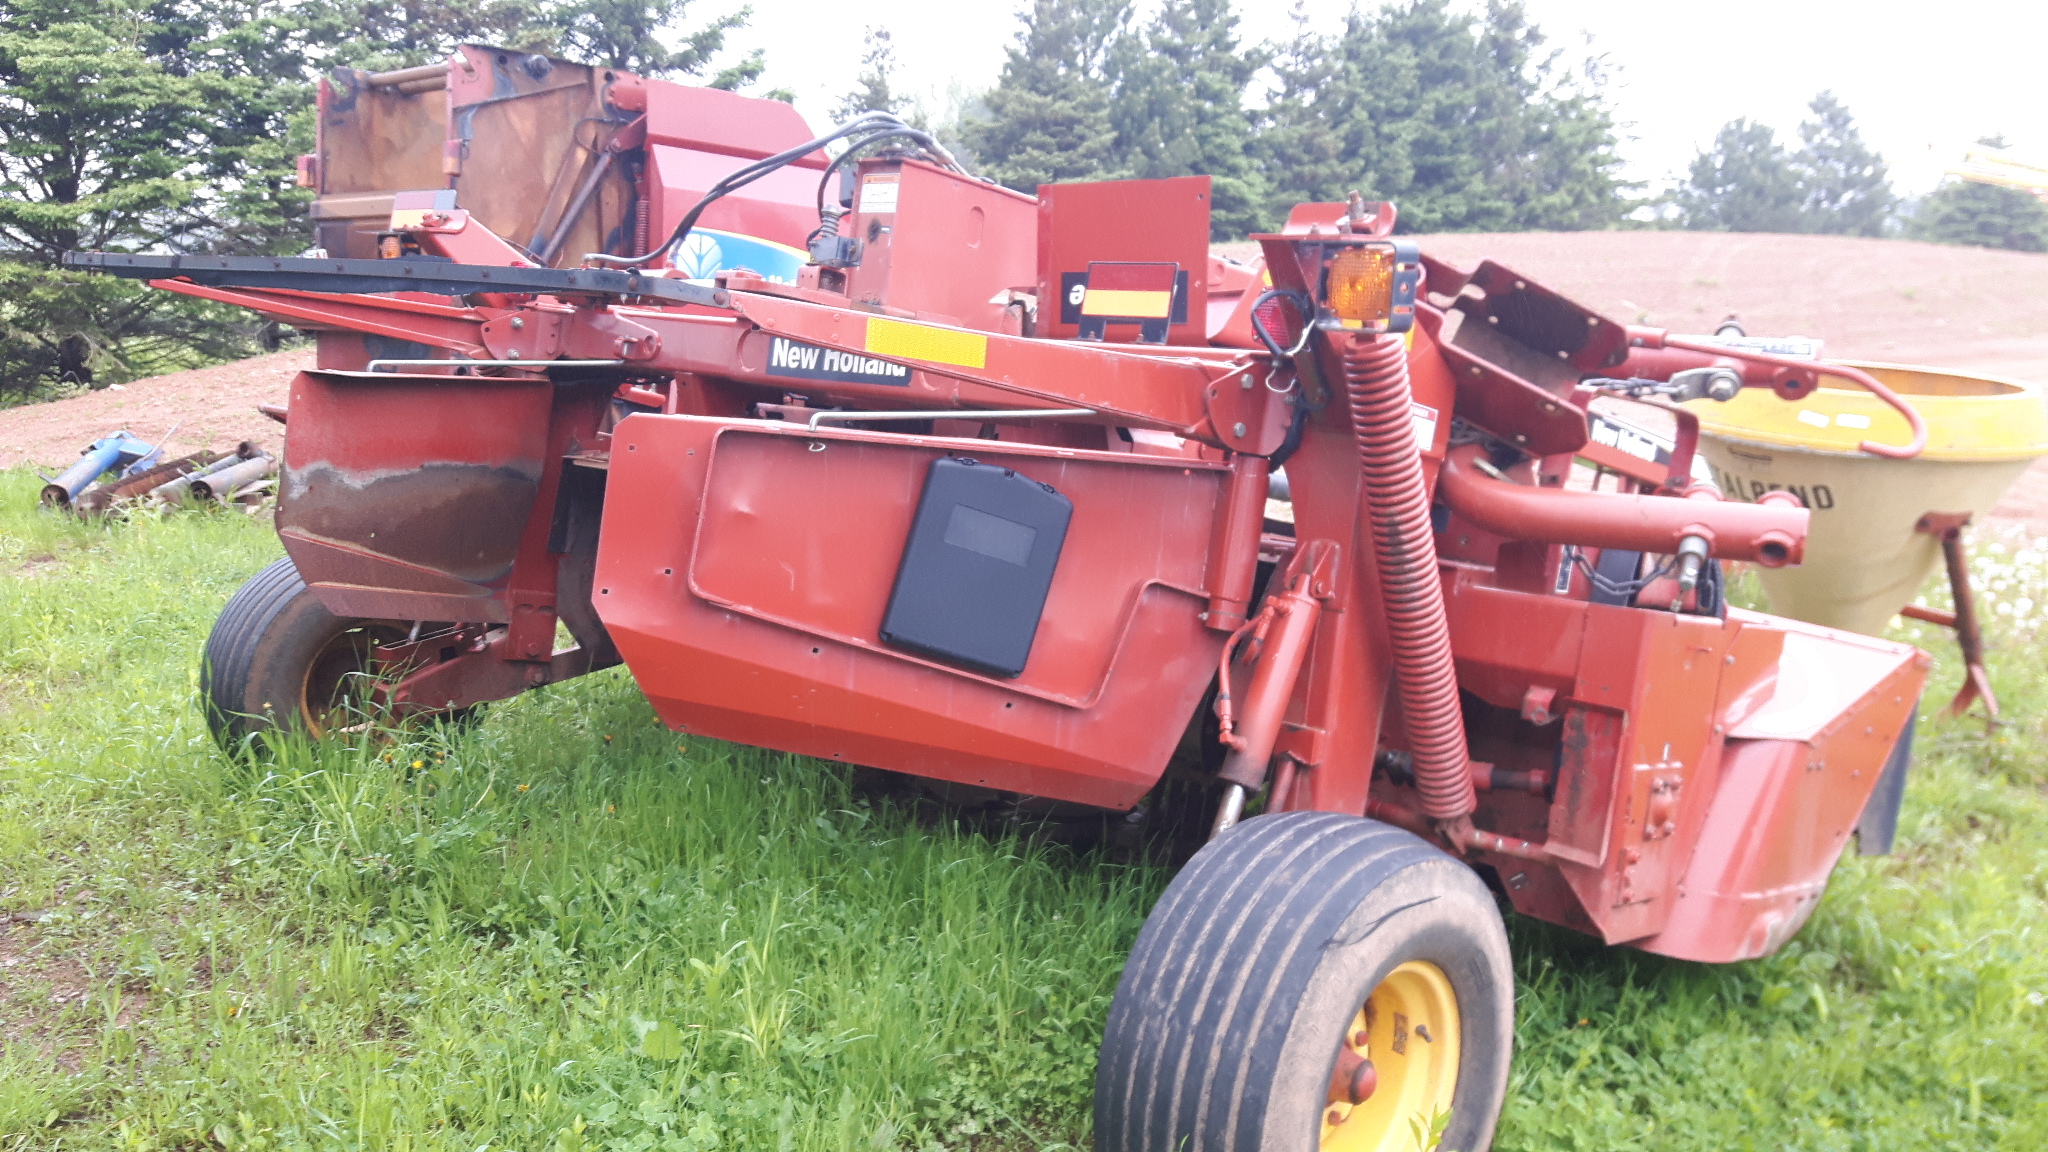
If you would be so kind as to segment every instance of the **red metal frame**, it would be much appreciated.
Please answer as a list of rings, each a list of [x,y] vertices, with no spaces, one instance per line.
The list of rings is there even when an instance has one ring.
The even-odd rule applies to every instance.
[[[340,614],[461,623],[457,643],[389,649],[401,709],[456,707],[583,671],[604,653],[553,647],[556,621],[596,616],[667,723],[721,738],[1066,801],[1124,809],[1155,785],[1189,724],[1221,724],[1221,780],[1264,792],[1267,809],[1364,813],[1418,830],[1491,871],[1523,912],[1652,951],[1710,961],[1761,955],[1784,941],[1810,911],[1920,693],[1929,661],[1913,648],[1760,616],[1593,603],[1570,558],[1578,548],[1671,553],[1695,536],[1718,558],[1797,563],[1807,514],[1789,503],[1727,504],[1645,472],[1638,492],[1572,492],[1561,486],[1586,438],[1584,377],[1732,360],[1753,384],[1795,389],[1813,370],[1616,325],[1496,264],[1468,274],[1427,263],[1436,296],[1407,337],[1327,330],[1283,363],[1251,339],[1247,314],[1262,278],[1208,267],[1204,186],[1179,180],[1047,189],[1036,203],[915,161],[866,162],[861,173],[895,175],[916,211],[854,222],[874,239],[875,265],[786,286],[727,272],[713,307],[498,294],[474,303],[161,282],[162,287],[246,306],[323,332],[323,368],[295,382],[279,530],[313,590]],[[949,453],[998,464],[1059,490],[1075,510],[1028,665],[1007,681],[887,645],[877,633],[929,462]],[[1064,339],[1050,292],[1090,261],[1167,261],[1189,270],[1194,297],[1169,346]],[[1305,206],[1288,232],[1260,239],[1276,285],[1312,291],[1327,250],[1383,233],[1391,206]],[[478,221],[408,223],[428,252],[507,261]],[[439,349],[449,364],[363,374],[364,333]],[[929,426],[803,427],[810,414],[830,408],[940,413]],[[1264,520],[1270,457],[1298,439],[1285,461],[1293,509],[1291,536]],[[662,136],[662,89],[648,83],[613,90]],[[591,513],[603,488],[594,571],[565,526]],[[869,371],[795,371],[783,340]],[[542,373],[493,361],[558,357],[617,365]],[[1055,418],[977,417],[977,410],[1077,411]],[[1196,713],[1214,687],[1220,717]]]

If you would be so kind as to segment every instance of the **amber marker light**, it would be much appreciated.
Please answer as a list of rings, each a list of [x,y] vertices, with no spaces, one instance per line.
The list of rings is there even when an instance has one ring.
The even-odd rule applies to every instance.
[[[1390,319],[1392,311],[1394,256],[1391,251],[1372,248],[1351,248],[1337,254],[1328,265],[1326,303],[1331,312],[1347,327],[1381,327]]]
[[[1323,300],[1326,325],[1379,332],[1404,332],[1413,324],[1415,296],[1419,285],[1419,257],[1409,243],[1384,241],[1340,248],[1324,265]]]

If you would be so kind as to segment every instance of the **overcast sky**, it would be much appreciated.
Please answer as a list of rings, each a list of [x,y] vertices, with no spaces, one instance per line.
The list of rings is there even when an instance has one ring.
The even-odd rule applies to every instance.
[[[1900,192],[1924,193],[1977,137],[2003,132],[2017,152],[2048,159],[2048,0],[1951,0],[1946,4],[1819,0],[1525,0],[1532,19],[1558,48],[1606,55],[1612,67],[1611,101],[1625,126],[1622,150],[1633,178],[1660,183],[1678,173],[1724,122],[1739,116],[1762,120],[1792,140],[1807,103],[1818,90],[1833,89],[1853,113],[1866,140],[1884,154]],[[859,73],[862,26],[885,26],[895,38],[902,86],[938,108],[949,93],[992,86],[1018,26],[1011,0],[875,0],[855,5],[808,0],[751,0],[755,17],[733,46],[766,49],[768,86],[791,88],[813,126],[819,126]],[[1289,1],[1238,2],[1246,41],[1290,36]],[[1302,0],[1313,19],[1337,27],[1352,0]],[[697,0],[700,16],[728,7],[715,0]]]

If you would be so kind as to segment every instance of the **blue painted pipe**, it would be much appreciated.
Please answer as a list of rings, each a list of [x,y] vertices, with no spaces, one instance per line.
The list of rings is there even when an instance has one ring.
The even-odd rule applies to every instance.
[[[66,507],[85,488],[110,469],[121,468],[149,459],[160,453],[161,448],[135,438],[123,430],[98,440],[84,450],[79,460],[47,485],[41,492],[42,504]]]

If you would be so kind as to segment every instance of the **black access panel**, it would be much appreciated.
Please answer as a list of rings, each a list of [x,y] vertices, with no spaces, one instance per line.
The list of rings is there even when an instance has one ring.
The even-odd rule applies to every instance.
[[[1051,487],[1007,469],[965,458],[941,457],[930,467],[880,632],[884,642],[993,675],[1012,679],[1024,670],[1072,513],[1072,502]]]

